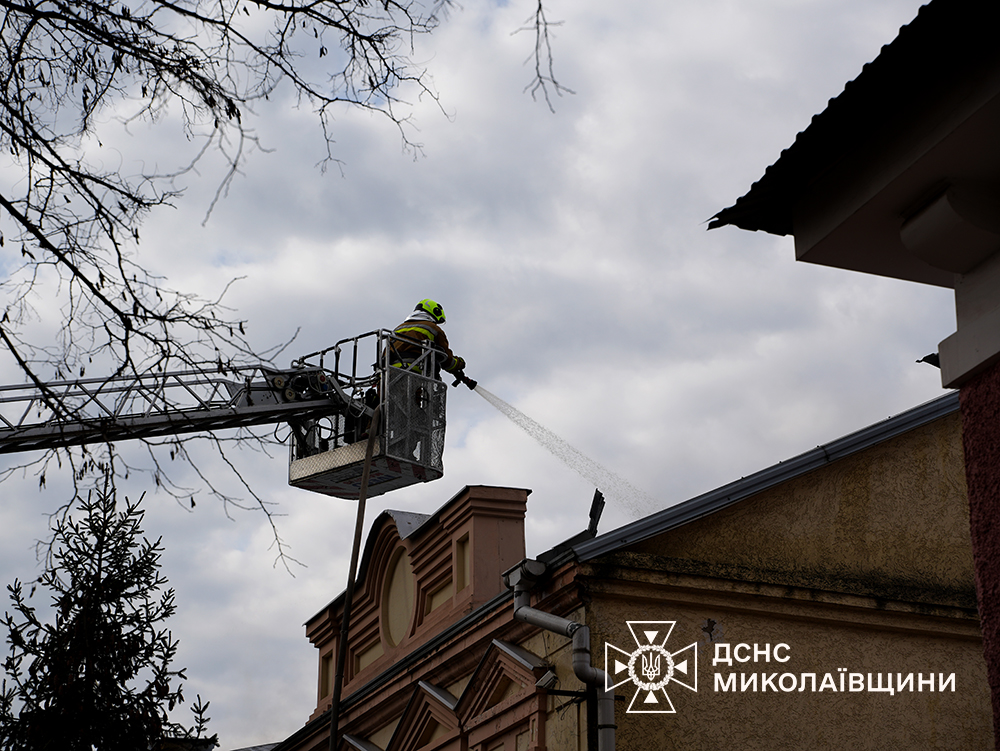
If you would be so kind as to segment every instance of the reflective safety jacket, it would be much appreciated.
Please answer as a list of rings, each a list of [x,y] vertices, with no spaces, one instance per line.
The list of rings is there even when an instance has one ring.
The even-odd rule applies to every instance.
[[[437,351],[436,367],[452,373],[458,366],[458,360],[449,347],[447,336],[438,323],[415,316],[408,319],[394,329],[393,333],[401,338],[419,342],[430,341],[433,349]],[[397,367],[412,364],[424,350],[420,344],[410,344],[404,341],[397,341],[392,344],[390,350],[390,364]]]

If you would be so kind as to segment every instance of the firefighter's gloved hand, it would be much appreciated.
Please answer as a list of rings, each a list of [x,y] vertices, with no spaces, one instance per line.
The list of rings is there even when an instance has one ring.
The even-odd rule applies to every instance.
[[[456,364],[452,371],[453,372],[463,372],[466,366],[466,361],[461,357],[455,357]]]

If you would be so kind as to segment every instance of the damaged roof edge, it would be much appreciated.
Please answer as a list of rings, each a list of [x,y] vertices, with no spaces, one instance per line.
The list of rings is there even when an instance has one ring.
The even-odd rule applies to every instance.
[[[709,492],[574,546],[573,551],[579,560],[585,561],[676,528],[718,511],[776,485],[910,431],[957,411],[959,407],[959,395],[956,390],[940,397],[853,433]]]

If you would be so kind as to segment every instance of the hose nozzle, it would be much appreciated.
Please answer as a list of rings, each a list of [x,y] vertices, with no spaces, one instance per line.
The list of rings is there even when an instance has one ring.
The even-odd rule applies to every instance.
[[[467,377],[464,373],[464,371],[455,371],[453,374],[456,380],[451,384],[455,387],[457,387],[459,383],[463,383],[471,390],[475,390],[478,384],[477,381]]]

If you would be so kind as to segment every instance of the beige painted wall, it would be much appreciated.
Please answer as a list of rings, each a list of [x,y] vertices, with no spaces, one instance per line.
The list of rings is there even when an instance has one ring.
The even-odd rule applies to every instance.
[[[572,697],[549,694],[547,701],[547,714],[545,726],[545,748],[554,751],[587,751],[586,705]],[[545,631],[540,631],[521,642],[520,646],[550,663],[560,680],[555,689],[563,691],[584,691],[586,687],[574,674],[572,664],[572,640],[562,635]],[[586,614],[583,608],[563,616],[581,623],[585,622]]]
[[[707,517],[582,566],[577,579],[591,604],[587,611],[597,656],[608,642],[626,651],[638,648],[625,621],[677,621],[667,645],[671,653],[697,642],[699,656],[697,693],[671,682],[666,689],[677,710],[675,714],[639,714],[626,711],[638,688],[630,681],[617,690],[627,701],[617,703],[619,750],[732,748],[749,749],[993,749],[990,700],[976,612],[959,420],[957,413],[775,487]],[[719,643],[751,645],[750,662],[712,665]],[[754,662],[752,648],[787,644],[786,661]],[[869,672],[880,687],[912,673],[913,687],[894,694],[869,691]],[[850,673],[863,674],[864,691],[839,691],[841,674],[850,690]],[[715,684],[717,673],[725,679],[735,672],[738,690],[725,691]],[[743,675],[757,674],[757,690],[742,690]],[[795,675],[793,692],[780,689],[780,675]],[[938,691],[941,675],[954,677],[954,690]],[[815,674],[815,681],[799,692],[803,674]],[[839,690],[820,690],[828,673]],[[769,674],[779,688],[765,690],[761,680]],[[918,684],[933,674],[935,691]]]
[[[694,580],[657,588],[652,585],[609,583],[595,593],[590,611],[595,656],[603,653],[605,642],[626,650],[636,649],[625,620],[677,621],[666,645],[671,654],[693,643],[698,643],[698,692],[671,683],[665,688],[677,712],[673,714],[630,714],[625,712],[637,689],[630,681],[615,690],[627,700],[616,702],[618,751],[724,748],[767,751],[814,749],[868,749],[877,750],[950,749],[968,751],[992,749],[990,700],[976,624],[879,609],[859,598],[849,604],[815,601],[807,590],[700,590]],[[713,636],[735,648],[737,644],[757,646],[786,644],[779,654],[786,661],[754,662],[712,665],[715,649],[704,630],[711,625]],[[840,669],[863,674],[867,689],[869,673],[892,674],[893,686],[899,674],[914,674],[913,689],[893,694],[866,691],[839,691]],[[737,673],[738,688],[744,674],[757,673],[758,691],[716,691],[715,674]],[[796,691],[761,691],[763,675],[774,675],[775,685],[783,672],[796,675]],[[955,691],[937,691],[941,673],[954,676]],[[936,691],[918,690],[917,674],[927,679],[933,672]],[[819,691],[826,673],[831,674],[839,689]],[[797,691],[803,673],[816,673],[815,685],[806,679],[806,691]]]
[[[761,578],[765,581],[975,608],[971,547],[959,418],[956,413],[855,455],[838,461],[651,540],[631,547],[632,551],[705,564],[718,573],[738,578]]]

